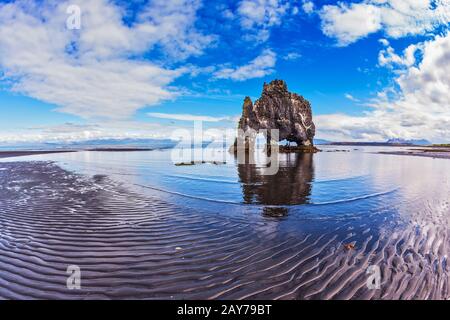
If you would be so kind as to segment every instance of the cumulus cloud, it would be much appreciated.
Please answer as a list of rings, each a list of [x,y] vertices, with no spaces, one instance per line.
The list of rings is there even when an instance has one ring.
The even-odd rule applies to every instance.
[[[269,27],[277,26],[282,23],[282,18],[288,13],[290,6],[289,2],[284,0],[241,0],[238,5],[237,10],[237,14],[239,17],[242,28],[249,31],[253,32],[253,36],[248,39],[262,41],[266,41],[270,37]]]
[[[266,49],[257,57],[253,60],[247,64],[242,66],[231,68],[233,67],[223,67],[218,70],[213,74],[216,79],[230,79],[236,81],[243,81],[248,79],[257,78],[263,77],[274,72],[273,68],[276,63],[276,55],[271,49]]]
[[[314,11],[314,3],[311,1],[304,0],[302,6],[303,11],[307,14],[312,14]]]
[[[389,46],[389,41],[387,39],[381,38],[383,39],[379,39],[379,41],[382,45],[386,47]]]
[[[106,0],[46,1],[39,3],[19,0],[0,5],[0,66],[11,90],[23,94],[57,105],[58,110],[86,118],[93,117],[122,118],[131,116],[136,110],[177,96],[177,90],[168,87],[175,79],[189,70],[185,68],[170,69],[154,62],[134,58],[156,48],[161,48],[165,54],[173,59],[184,59],[189,56],[200,54],[204,48],[214,41],[214,37],[202,34],[194,28],[196,12],[200,5],[200,0],[151,1],[132,24],[125,24],[123,9]],[[81,30],[70,30],[66,28],[67,6],[77,4],[82,9]]]
[[[402,55],[396,54],[394,48],[390,46],[380,51],[378,58],[378,62],[380,66],[386,66],[391,68],[404,66],[409,67],[415,64],[416,60],[415,53],[420,49],[418,45],[412,44],[405,49]]]
[[[246,28],[261,27],[268,27],[281,24],[281,19],[286,12],[289,7],[289,4],[279,0],[242,0],[239,4],[237,10],[241,17],[241,22],[242,26]]]
[[[322,8],[320,12],[320,16],[322,21],[322,30],[327,36],[335,38],[340,46],[344,46],[363,38],[370,34],[383,30],[387,37],[398,38],[410,35],[424,34],[433,30],[440,25],[447,25],[450,21],[450,0],[416,0],[412,1],[392,0],[364,0],[363,2],[346,4],[347,3],[341,2],[336,5],[327,5]]]
[[[419,139],[423,138],[437,142],[444,142],[450,140],[450,79],[450,33],[445,35],[437,36],[431,40],[422,43],[416,46],[421,52],[422,60],[418,63],[409,66],[400,70],[395,82],[397,87],[394,97],[389,98],[389,94],[381,92],[376,100],[371,102],[372,110],[368,111],[362,116],[352,116],[341,114],[322,115],[314,117],[321,137],[331,139],[343,139],[382,141],[391,138]]]
[[[164,47],[165,53],[182,59],[194,55],[202,54],[204,49],[211,44],[213,44],[218,38],[214,35],[208,35],[203,33],[196,29],[195,24],[197,17],[197,12],[202,5],[202,0],[152,0],[144,9],[142,13],[139,14],[137,28],[142,35],[138,41],[151,41]]]

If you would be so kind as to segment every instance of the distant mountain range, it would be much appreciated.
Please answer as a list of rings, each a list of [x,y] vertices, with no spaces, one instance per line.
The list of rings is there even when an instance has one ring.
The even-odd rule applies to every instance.
[[[409,140],[402,139],[398,138],[394,138],[396,139],[390,139],[386,142],[389,144],[402,145],[418,145],[420,146],[429,145],[433,144],[429,141],[424,139],[420,139],[414,140],[415,139]]]
[[[161,149],[172,148],[179,144],[179,142],[168,139],[99,139],[71,142],[58,142],[36,143],[4,144],[0,146],[0,150],[53,150],[64,149],[79,150],[107,148],[131,148],[154,149]],[[365,146],[418,146],[431,145],[431,142],[423,139],[416,140],[390,139],[385,142],[335,142],[323,139],[314,139],[314,145],[342,145]],[[211,142],[204,142],[204,146],[208,145]]]
[[[168,139],[133,139],[130,138],[126,139],[97,139],[81,141],[65,142],[54,142],[32,143],[26,143],[6,144],[0,145],[0,150],[46,150],[69,149],[78,150],[87,149],[110,148],[112,147],[117,148],[131,148],[160,149],[171,148],[175,146],[178,142]]]
[[[433,144],[429,141],[424,139],[416,139],[408,140],[397,138],[393,139],[390,139],[385,142],[335,142],[322,139],[314,139],[315,145],[344,145],[365,146],[423,146]]]
[[[317,145],[327,145],[332,143],[334,142],[322,139],[314,139],[314,144]]]
[[[175,146],[178,142],[168,139],[135,139],[130,138],[126,139],[99,139],[76,142],[64,143],[65,146],[70,147],[94,147],[111,146],[118,147],[122,146],[125,147],[129,147],[156,148],[166,148]],[[61,145],[60,143],[55,145]]]

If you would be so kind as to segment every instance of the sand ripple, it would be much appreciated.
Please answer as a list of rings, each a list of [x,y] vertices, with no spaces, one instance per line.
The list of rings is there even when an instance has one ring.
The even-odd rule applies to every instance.
[[[37,162],[33,163],[1,163],[0,173],[0,298],[7,299],[169,299],[174,298],[197,299],[445,299],[450,297],[448,256],[449,248],[448,228],[446,224],[420,222],[412,223],[391,223],[389,215],[379,208],[378,213],[369,224],[362,216],[351,219],[329,219],[305,225],[304,221],[293,221],[262,216],[229,216],[215,212],[193,210],[165,202],[156,197],[134,193],[102,176],[87,178],[69,173],[50,163]],[[78,265],[81,269],[81,290],[66,289],[66,270],[69,265]],[[373,291],[367,288],[367,267],[377,265],[381,270],[381,288]],[[344,244],[354,243],[354,249],[346,250]],[[448,204],[442,204],[442,212],[448,213]]]

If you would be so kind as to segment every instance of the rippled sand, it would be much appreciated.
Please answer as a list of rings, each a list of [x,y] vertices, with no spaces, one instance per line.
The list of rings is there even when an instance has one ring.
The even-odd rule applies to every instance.
[[[159,197],[134,193],[104,176],[85,177],[67,172],[49,162],[0,163],[0,298],[13,299],[109,298],[114,299],[350,299],[445,299],[450,297],[448,256],[449,250],[448,224],[449,202],[439,203],[441,215],[432,214],[431,220],[410,218],[416,223],[394,220],[380,202],[376,213],[363,216],[327,218],[322,220],[285,219],[276,209],[267,211],[262,215],[227,215],[222,212],[209,212],[164,202]],[[67,290],[67,265],[78,265],[81,269],[81,290]],[[367,288],[367,269],[372,264],[381,268],[381,287],[377,290]],[[426,216],[428,212],[420,212],[416,215]]]

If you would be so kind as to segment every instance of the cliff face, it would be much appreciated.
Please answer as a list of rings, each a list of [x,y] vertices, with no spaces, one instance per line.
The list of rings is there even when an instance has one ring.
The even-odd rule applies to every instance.
[[[239,128],[245,131],[250,128],[256,131],[263,129],[279,129],[279,141],[286,139],[291,142],[295,142],[299,145],[309,146],[313,144],[313,138],[315,134],[315,126],[312,120],[312,113],[310,103],[301,96],[288,91],[285,81],[281,80],[275,80],[268,84],[264,84],[263,91],[261,97],[253,104],[250,98],[246,97],[244,101],[242,116],[239,122]]]

